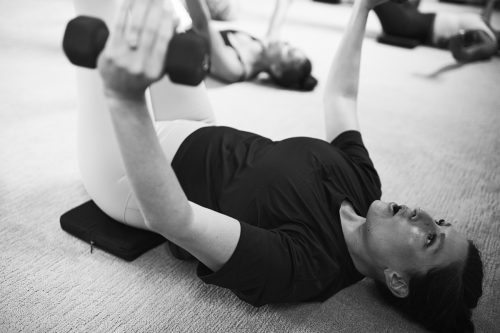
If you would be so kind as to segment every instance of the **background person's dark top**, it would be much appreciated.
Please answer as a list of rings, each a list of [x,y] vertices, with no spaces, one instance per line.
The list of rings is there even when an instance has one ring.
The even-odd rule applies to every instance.
[[[232,47],[237,53],[238,51],[232,44],[229,38],[229,35],[234,34],[243,34],[249,37],[256,42],[260,43],[262,46],[262,41],[255,37],[245,32],[237,30],[231,29],[226,29],[228,30],[223,30],[219,31],[220,34],[226,46]]]
[[[356,131],[347,131],[341,134],[330,144],[321,140],[303,137],[287,139],[275,142],[258,135],[225,127],[204,127],[194,132],[183,142],[173,160],[172,165],[187,196],[191,201],[239,220],[241,225],[241,235],[234,253],[226,264],[215,273],[200,263],[196,274],[205,282],[231,289],[238,297],[256,306],[269,303],[324,300],[347,286],[360,280],[364,277],[355,269],[347,249],[340,224],[339,209],[343,200],[350,200],[358,214],[366,216],[369,205],[381,196],[380,181],[362,141],[360,133]]]
[[[374,11],[380,22],[384,33],[391,36],[395,36],[405,38],[415,39],[425,44],[430,45],[432,44],[432,37],[434,23],[436,15],[435,13],[423,13],[418,10],[418,5],[410,2],[397,3],[389,1],[375,7]]]
[[[249,74],[247,71],[247,66],[240,52],[231,42],[229,35],[245,35],[257,43],[258,43],[263,47],[262,41],[255,37],[245,32],[236,30],[232,30],[228,29],[229,30],[223,30],[219,31],[220,34],[226,46],[231,47],[235,52],[237,57],[243,68],[243,72],[241,76],[238,81],[244,81],[248,79]]]

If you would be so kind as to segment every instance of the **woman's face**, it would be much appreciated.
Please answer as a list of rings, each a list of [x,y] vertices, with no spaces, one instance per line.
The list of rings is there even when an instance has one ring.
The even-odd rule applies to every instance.
[[[387,203],[380,201],[376,201],[370,206],[366,218],[364,240],[372,259],[377,266],[382,269],[389,268],[405,273],[416,272],[425,273],[433,267],[442,267],[457,261],[464,262],[468,249],[468,241],[447,222],[434,220],[428,213],[419,208],[411,208],[393,203]]]
[[[275,75],[280,75],[285,68],[298,66],[303,63],[306,59],[305,54],[299,49],[292,46],[289,43],[277,41],[275,42],[271,42],[267,47],[266,52],[271,64],[271,69]]]

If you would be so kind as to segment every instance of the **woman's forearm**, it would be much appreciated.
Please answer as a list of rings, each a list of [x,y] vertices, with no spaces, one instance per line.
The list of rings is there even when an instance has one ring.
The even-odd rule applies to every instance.
[[[191,217],[191,207],[177,179],[175,174],[161,148],[144,100],[130,100],[108,97],[107,101],[116,137],[121,153],[127,176],[141,208],[148,226],[162,224],[166,226],[163,230],[170,230],[169,234],[164,235],[174,242],[183,236],[183,231],[189,227],[189,221]]]
[[[356,0],[353,9],[350,20],[340,43],[337,48],[337,52],[335,56],[328,76],[325,94],[325,101],[339,97],[356,100],[358,92],[361,54],[362,46],[368,14],[371,9],[366,5],[364,1]]]

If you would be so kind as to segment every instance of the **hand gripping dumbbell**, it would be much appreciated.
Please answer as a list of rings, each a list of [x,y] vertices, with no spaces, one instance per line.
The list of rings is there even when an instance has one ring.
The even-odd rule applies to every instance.
[[[451,37],[449,41],[449,48],[454,58],[459,62],[463,63],[488,59],[497,52],[497,44],[484,30],[460,30],[459,33]]]
[[[207,43],[202,37],[190,30],[186,32],[175,34],[169,43],[168,49],[165,61],[165,71],[169,76],[172,82],[194,86],[198,85],[205,77],[209,70],[210,65],[209,50]],[[98,55],[103,50],[109,35],[109,31],[104,22],[97,18],[86,16],[78,16],[67,23],[63,39],[63,49],[70,62],[75,65],[90,68],[96,68]]]

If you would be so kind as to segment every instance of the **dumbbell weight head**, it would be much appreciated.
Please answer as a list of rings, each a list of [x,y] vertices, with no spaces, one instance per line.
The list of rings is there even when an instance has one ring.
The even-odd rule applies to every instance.
[[[205,77],[209,70],[209,52],[208,43],[200,36],[191,31],[174,35],[169,44],[167,54],[165,60],[165,70],[170,77],[171,81],[176,83],[195,86],[199,84]],[[109,37],[109,31],[103,21],[97,18],[85,16],[78,16],[70,21],[67,25],[63,39],[63,49],[70,62],[75,65],[90,68],[96,68],[99,53],[103,50],[108,37]]]
[[[75,65],[95,69],[97,66],[97,61],[99,53],[103,50],[109,35],[109,31],[105,23],[101,20],[93,17],[85,16],[78,16],[68,22],[63,39],[63,49],[70,62]]]
[[[177,34],[173,36],[169,44],[165,64],[165,69],[170,78],[173,82],[181,82],[184,84],[196,86],[203,80],[208,73],[210,66],[210,60],[208,43],[193,31],[189,31]]]

